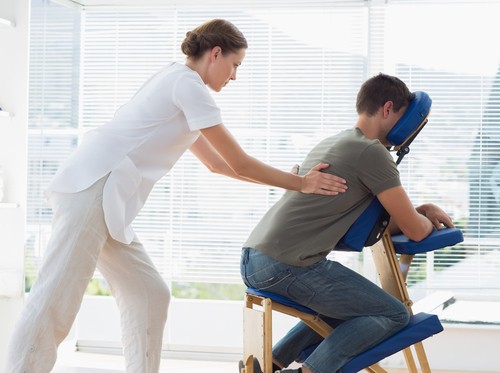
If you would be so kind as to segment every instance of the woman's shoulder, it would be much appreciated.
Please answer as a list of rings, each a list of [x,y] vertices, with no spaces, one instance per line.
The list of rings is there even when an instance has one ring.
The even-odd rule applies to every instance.
[[[184,64],[177,62],[172,62],[162,69],[162,73],[166,76],[168,76],[177,80],[181,80],[181,79],[198,83],[203,83],[203,82],[199,74]]]
[[[138,95],[142,94],[151,95],[154,91],[154,94],[167,95],[172,94],[176,95],[183,92],[190,92],[204,85],[198,74],[183,64],[176,62],[171,62],[159,70],[148,79],[138,91]]]

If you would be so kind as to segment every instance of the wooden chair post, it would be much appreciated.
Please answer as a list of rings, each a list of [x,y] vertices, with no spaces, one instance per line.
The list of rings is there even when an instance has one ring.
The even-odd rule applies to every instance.
[[[272,373],[272,301],[267,298],[259,298],[246,293],[244,313],[244,354],[245,372],[241,373],[254,373],[253,358],[257,359],[264,373]],[[253,305],[259,305],[261,310],[255,309]]]
[[[412,307],[413,303],[408,292],[406,282],[410,266],[413,259],[414,255],[401,255],[400,260],[398,260],[392,240],[391,235],[386,231],[380,241],[373,245],[371,249],[380,282],[383,289],[398,299],[404,304],[411,315],[413,315]],[[422,342],[419,342],[414,345],[421,371],[427,373],[431,372],[427,357]],[[419,373],[411,348],[405,348],[403,352],[409,373]]]

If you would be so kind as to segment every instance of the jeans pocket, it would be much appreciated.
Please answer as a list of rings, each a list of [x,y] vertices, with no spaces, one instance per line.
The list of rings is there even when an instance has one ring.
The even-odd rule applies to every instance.
[[[283,281],[291,276],[291,271],[287,268],[282,268],[284,266],[277,264],[264,268],[255,272],[250,275],[247,274],[247,281],[251,286],[261,290],[267,290],[272,291],[272,287],[273,288],[280,285],[284,285]]]
[[[293,276],[293,280],[289,284],[286,290],[286,296],[290,299],[304,306],[309,307],[311,300],[315,297],[316,293],[314,289],[309,286],[305,283],[301,281],[300,277]]]
[[[242,279],[244,283],[247,287],[251,287],[247,280],[246,268],[248,261],[249,252],[249,248],[243,248],[241,253],[240,262],[240,274]]]

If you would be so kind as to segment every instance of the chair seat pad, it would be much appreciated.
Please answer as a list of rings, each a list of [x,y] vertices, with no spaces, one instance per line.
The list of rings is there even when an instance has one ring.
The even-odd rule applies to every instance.
[[[443,328],[437,316],[432,314],[418,313],[410,318],[410,322],[406,327],[382,342],[368,350],[356,356],[341,369],[341,373],[356,373],[414,344],[442,331]],[[300,357],[297,361],[303,363],[318,345],[318,344],[308,348],[301,353]]]
[[[437,316],[432,314],[418,313],[410,318],[409,324],[404,328],[379,344],[354,358],[341,369],[342,373],[354,373],[372,365],[389,356],[444,330]]]
[[[291,307],[303,312],[314,315],[318,315],[317,312],[309,308],[299,304],[281,295],[276,294],[269,292],[260,290],[253,288],[247,288],[245,293],[252,295],[265,298],[268,298],[275,302]]]
[[[463,235],[461,230],[456,228],[447,228],[440,230],[434,230],[431,234],[421,241],[418,242],[410,240],[409,238],[402,234],[392,236],[392,240],[397,254],[406,254],[410,255],[432,251],[449,246],[452,246],[463,241]]]

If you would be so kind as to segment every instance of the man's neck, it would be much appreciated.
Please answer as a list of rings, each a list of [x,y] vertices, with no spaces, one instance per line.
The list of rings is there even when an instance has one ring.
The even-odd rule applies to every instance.
[[[359,129],[363,134],[366,138],[372,140],[377,139],[381,140],[380,137],[380,126],[376,117],[376,116],[369,117],[365,115],[360,115],[356,124],[355,127]]]

